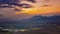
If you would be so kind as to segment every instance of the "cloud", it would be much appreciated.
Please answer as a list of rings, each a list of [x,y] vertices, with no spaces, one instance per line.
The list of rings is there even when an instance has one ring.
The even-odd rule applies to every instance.
[[[37,1],[33,0],[26,0],[34,3]]]
[[[5,4],[16,3],[20,1],[16,0],[0,0],[0,4]]]
[[[4,15],[2,14],[0,14],[0,17]]]
[[[17,5],[18,6],[19,1],[17,0],[0,0],[0,5],[3,4],[8,4],[8,6],[1,6],[0,8],[2,8],[9,7],[7,8],[13,7],[10,5]]]
[[[51,0],[49,0],[44,0],[44,2],[47,2]]]
[[[14,10],[16,10],[16,11],[23,11],[21,10],[22,8],[31,8],[32,6],[29,4],[24,3],[24,4],[20,4],[20,2],[21,0],[0,0],[0,4],[8,4],[8,5],[0,6],[0,8],[6,8],[7,7],[7,8],[14,8]],[[28,0],[32,2],[35,2],[34,0]],[[16,5],[17,7],[20,7],[20,8],[16,8]],[[14,5],[14,6],[11,6]],[[23,7],[21,8],[21,7]],[[25,0],[26,1],[26,0]],[[21,9],[20,8],[21,8]]]
[[[4,0],[0,1],[2,5],[3,4],[14,5],[21,5],[17,3],[21,2],[18,0],[7,0],[3,1]]]
[[[21,7],[25,8],[29,8],[33,7],[29,4],[22,4],[23,6]]]
[[[48,7],[52,5],[50,5],[43,5],[40,7]]]
[[[0,0],[0,4],[4,4],[13,5],[21,6],[26,5],[28,4],[19,4],[21,0],[20,1],[18,0]],[[36,2],[33,0],[29,0],[27,1]]]

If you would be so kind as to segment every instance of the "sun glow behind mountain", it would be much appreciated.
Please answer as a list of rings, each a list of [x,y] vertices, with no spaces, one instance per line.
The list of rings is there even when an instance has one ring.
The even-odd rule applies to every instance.
[[[33,7],[30,8],[22,8],[22,11],[21,12],[17,12],[15,14],[27,13],[27,14],[36,15],[36,14],[40,14],[40,15],[54,15],[55,14],[55,15],[60,13],[60,4],[59,4],[60,3],[59,1],[60,1],[60,0],[48,0],[48,1],[45,0],[44,2],[42,0],[36,0],[36,3],[30,3]],[[28,2],[29,3],[29,2]]]
[[[21,19],[30,18],[31,16],[38,15],[48,15],[46,16],[54,15],[52,16],[56,15],[60,15],[60,0],[34,0],[37,2],[32,3],[34,2],[29,2],[25,0],[21,1],[21,3],[24,3],[29,4],[29,7],[31,4],[31,7],[29,8],[23,8],[24,6],[23,7],[15,6],[16,7],[12,9],[10,8],[2,8],[0,11],[0,19],[7,18],[12,18],[14,20],[15,19],[19,19],[17,20]],[[16,10],[19,9],[19,11],[12,10],[16,8],[17,8]],[[18,4],[20,4],[19,2]],[[17,1],[18,0],[16,0],[16,1]]]

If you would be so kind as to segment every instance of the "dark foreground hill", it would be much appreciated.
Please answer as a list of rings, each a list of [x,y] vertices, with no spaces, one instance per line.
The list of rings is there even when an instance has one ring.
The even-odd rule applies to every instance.
[[[10,32],[12,31],[8,32],[1,32],[0,30],[0,34],[60,34],[60,26],[52,25],[54,24],[50,24],[48,25],[44,25],[42,29],[33,30],[29,31],[16,31],[16,32],[14,31]]]

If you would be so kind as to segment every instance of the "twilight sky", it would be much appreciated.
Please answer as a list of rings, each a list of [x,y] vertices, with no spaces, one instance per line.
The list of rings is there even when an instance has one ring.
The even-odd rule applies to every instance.
[[[26,1],[27,0],[21,0],[23,1],[19,0],[20,1],[22,1],[18,3],[18,4],[22,3],[20,4],[26,3],[31,5],[33,7],[29,8],[25,8],[16,6],[15,8],[23,10],[21,11],[15,11],[14,8],[0,8],[0,19],[11,18],[13,20],[14,20],[18,19],[16,20],[29,18],[35,15],[48,15],[46,16],[53,15],[60,15],[60,0],[35,0],[36,2],[35,3]]]
[[[19,12],[16,12],[16,14],[24,13],[31,14],[35,14],[33,15],[37,14],[44,15],[49,15],[54,14],[52,15],[57,14],[59,14],[60,12],[60,0],[35,0],[36,2],[37,3],[26,2],[28,1],[23,1],[20,3],[27,3],[32,5],[34,7],[30,8],[26,9],[27,8],[22,8],[23,11]]]

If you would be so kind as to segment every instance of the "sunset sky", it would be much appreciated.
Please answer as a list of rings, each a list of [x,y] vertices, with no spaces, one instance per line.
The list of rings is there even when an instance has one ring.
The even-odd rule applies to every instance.
[[[27,0],[21,0],[23,1],[19,0],[20,1],[22,1],[18,4],[22,3],[20,4],[25,3],[29,4],[33,7],[29,8],[24,8],[16,6],[15,8],[23,10],[21,11],[15,11],[14,8],[0,8],[0,19],[5,18],[10,18],[14,20],[17,19],[22,19],[29,18],[35,15],[48,15],[46,16],[55,15],[60,15],[60,0],[35,0],[36,2],[35,3],[26,1]]]
[[[18,14],[23,13],[32,14],[36,15],[35,14],[45,15],[58,14],[60,13],[60,0],[35,0],[36,2],[37,3],[26,2],[28,1],[21,2],[23,3],[27,3],[32,5],[34,7],[30,8],[26,9],[27,8],[22,8],[23,11],[19,12],[15,12]]]

